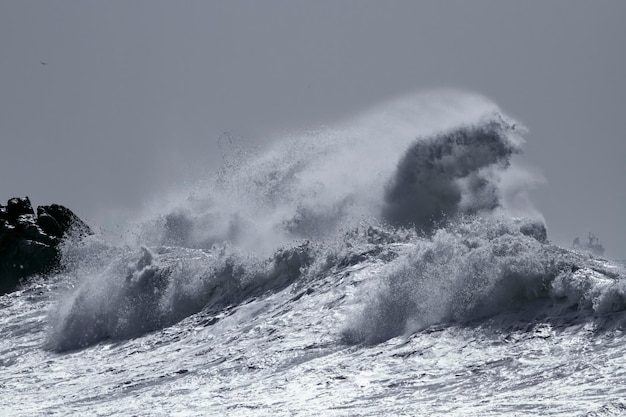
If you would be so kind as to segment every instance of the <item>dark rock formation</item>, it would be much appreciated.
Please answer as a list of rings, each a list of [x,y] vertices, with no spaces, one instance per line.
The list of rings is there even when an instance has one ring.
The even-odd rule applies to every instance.
[[[5,206],[0,205],[0,295],[14,290],[21,280],[36,274],[46,274],[59,267],[59,243],[68,235],[81,237],[92,233],[89,227],[70,210],[60,205],[41,206],[37,208],[37,216],[33,209],[29,198],[11,198]]]

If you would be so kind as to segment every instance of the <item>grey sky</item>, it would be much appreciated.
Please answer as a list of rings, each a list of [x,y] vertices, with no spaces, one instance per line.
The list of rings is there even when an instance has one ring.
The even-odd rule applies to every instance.
[[[533,193],[533,199],[546,218],[552,240],[564,244],[593,230],[607,247],[609,256],[626,259],[626,185],[624,121],[626,114],[626,53],[626,1],[364,1],[184,1],[2,1],[0,10],[0,200],[28,194],[36,204],[56,202],[67,205],[89,221],[111,208],[135,208],[163,187],[187,179],[218,162],[216,140],[225,131],[235,131],[251,144],[279,137],[282,132],[327,125],[393,96],[438,87],[455,87],[484,94],[530,128],[525,163],[541,169],[548,183]]]

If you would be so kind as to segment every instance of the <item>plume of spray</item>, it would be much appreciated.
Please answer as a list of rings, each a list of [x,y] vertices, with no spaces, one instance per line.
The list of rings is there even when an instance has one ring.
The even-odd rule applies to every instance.
[[[509,165],[511,156],[520,151],[522,140],[514,123],[506,119],[492,102],[479,96],[451,91],[445,91],[408,97],[390,102],[352,118],[339,126],[286,138],[271,145],[261,152],[249,152],[235,144],[231,137],[223,139],[225,164],[213,180],[204,179],[185,189],[165,193],[153,203],[141,220],[115,240],[71,249],[66,257],[77,277],[77,289],[61,298],[59,305],[51,314],[50,347],[59,350],[88,345],[108,337],[119,338],[132,337],[173,323],[210,306],[218,308],[240,302],[251,294],[283,288],[303,274],[311,263],[311,246],[321,253],[344,239],[346,232],[362,224],[381,226],[412,227],[431,233],[442,220],[458,215],[492,210],[500,205],[499,174]]]
[[[480,96],[452,91],[440,91],[401,98],[378,106],[336,126],[285,138],[258,152],[247,151],[236,143],[233,134],[220,137],[223,166],[213,181],[203,180],[185,190],[165,194],[167,203],[157,201],[133,235],[138,237],[137,245],[174,245],[207,249],[216,244],[227,242],[248,251],[269,255],[282,246],[305,240],[335,239],[345,229],[364,221],[382,222],[401,227],[412,226],[428,232],[444,219],[457,215],[491,210],[502,205],[499,179],[510,163],[511,156],[521,151],[523,129],[506,118],[492,102]],[[513,187],[517,182],[508,180],[508,186]]]
[[[494,113],[489,119],[480,121],[474,125],[464,126],[421,140],[415,141],[400,160],[397,170],[385,193],[385,205],[383,209],[383,217],[390,223],[397,226],[413,225],[429,234],[446,219],[462,214],[473,214],[480,211],[491,211],[500,206],[500,199],[496,171],[502,171],[510,166],[510,156],[521,152],[521,138],[516,134],[514,125],[504,120],[500,113]]]

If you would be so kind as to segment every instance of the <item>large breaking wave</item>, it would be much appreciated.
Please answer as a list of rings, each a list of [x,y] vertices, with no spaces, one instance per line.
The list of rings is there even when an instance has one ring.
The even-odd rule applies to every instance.
[[[487,99],[474,95],[448,92],[415,96],[391,102],[335,127],[284,139],[261,153],[232,148],[216,177],[169,194],[119,237],[94,236],[79,244],[69,243],[63,255],[77,288],[65,293],[49,316],[48,346],[55,350],[79,348],[108,338],[119,339],[133,337],[167,326],[202,310],[218,314],[248,299],[284,289],[297,282],[303,285],[351,263],[384,259],[385,266],[361,297],[365,306],[348,319],[342,338],[351,343],[374,343],[436,323],[458,321],[495,314],[529,300],[573,298],[572,304],[590,304],[595,311],[615,311],[625,306],[619,271],[611,283],[595,283],[592,273],[581,275],[587,259],[549,245],[545,227],[534,211],[514,204],[528,181],[512,163],[513,156],[522,152],[524,130]],[[511,219],[511,209],[533,215],[533,219]]]

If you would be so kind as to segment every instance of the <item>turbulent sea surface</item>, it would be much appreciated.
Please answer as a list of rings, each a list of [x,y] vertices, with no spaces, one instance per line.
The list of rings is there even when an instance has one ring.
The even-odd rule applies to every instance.
[[[527,190],[536,182],[532,174],[516,165],[516,155],[522,153],[524,128],[482,96],[442,91],[389,102],[338,126],[283,139],[261,153],[245,150],[225,136],[220,142],[225,164],[217,174],[183,190],[165,192],[142,218],[80,240],[67,239],[63,251],[63,269],[52,277],[37,277],[0,299],[0,416],[72,415],[126,416],[223,415],[241,416],[522,415],[600,416],[626,414],[626,273],[623,265],[552,245],[541,216],[528,201]]]

